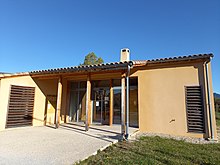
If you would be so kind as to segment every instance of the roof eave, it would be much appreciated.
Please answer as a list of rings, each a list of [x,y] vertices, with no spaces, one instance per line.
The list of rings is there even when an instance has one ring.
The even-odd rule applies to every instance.
[[[111,63],[104,64],[92,65],[85,66],[71,67],[64,68],[52,69],[47,70],[35,71],[30,72],[31,77],[32,76],[43,75],[51,75],[67,73],[90,73],[106,71],[110,71],[123,70],[127,69],[128,65],[131,66],[134,64],[130,61],[127,62]]]

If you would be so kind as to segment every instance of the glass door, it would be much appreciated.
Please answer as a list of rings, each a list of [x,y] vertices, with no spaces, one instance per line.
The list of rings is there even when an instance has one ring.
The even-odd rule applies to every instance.
[[[86,82],[74,82],[72,83],[71,84],[70,102],[69,120],[71,122],[78,122],[85,121],[86,115]]]
[[[109,100],[109,89],[105,89],[97,88],[93,90],[94,96],[94,100],[93,117],[93,122],[95,122],[103,124],[109,124],[109,105],[110,107]]]
[[[113,124],[121,124],[121,87],[114,87],[113,90],[114,95],[113,98]]]

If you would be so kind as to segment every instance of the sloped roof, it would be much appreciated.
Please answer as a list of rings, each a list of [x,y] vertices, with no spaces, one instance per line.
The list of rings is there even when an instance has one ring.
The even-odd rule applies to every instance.
[[[180,56],[165,58],[146,60],[135,60],[131,61],[107,63],[94,65],[85,65],[69,67],[59,68],[54,69],[42,70],[33,71],[29,72],[31,75],[40,74],[54,74],[58,73],[75,72],[92,72],[110,70],[119,70],[126,69],[128,65],[135,67],[142,66],[150,64],[165,63],[175,62],[186,61],[190,61],[194,60],[203,59],[207,60],[214,56],[211,53],[209,54],[201,54],[184,56]]]
[[[34,74],[47,73],[55,73],[72,72],[78,72],[89,71],[91,72],[103,70],[119,70],[127,68],[128,65],[132,66],[132,61],[127,61],[123,62],[118,62],[106,63],[94,65],[84,65],[69,67],[60,68],[44,70],[32,71],[31,70],[30,74]]]
[[[200,54],[196,55],[180,56],[166,58],[162,58],[147,60],[136,60],[132,61],[135,66],[151,64],[160,63],[176,62],[185,61],[190,61],[200,59],[209,59],[215,56],[211,53],[209,54]]]

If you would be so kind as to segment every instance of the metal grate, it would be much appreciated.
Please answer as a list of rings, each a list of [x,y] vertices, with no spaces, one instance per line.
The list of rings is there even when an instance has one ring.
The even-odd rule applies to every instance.
[[[186,89],[186,106],[187,116],[188,132],[200,133],[204,133],[204,113],[202,97],[201,87],[199,86],[188,86],[184,89]]]
[[[19,86],[15,85],[11,85],[10,98],[9,100],[8,111],[6,126],[6,128],[16,127],[27,126],[31,126],[32,124],[33,111],[34,103],[35,88],[33,87]]]

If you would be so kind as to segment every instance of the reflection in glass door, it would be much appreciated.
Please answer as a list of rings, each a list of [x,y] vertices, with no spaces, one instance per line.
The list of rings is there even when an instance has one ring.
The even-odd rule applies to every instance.
[[[109,124],[109,105],[110,107],[109,100],[109,89],[108,89],[97,88],[93,90],[94,96],[94,100],[93,117],[93,122],[97,122],[103,124]]]
[[[114,99],[113,102],[113,124],[121,124],[121,87],[114,87],[113,90],[114,95],[113,98]]]
[[[130,86],[129,93],[129,126],[133,127],[137,127],[139,126],[138,115],[138,79],[136,78],[130,78],[129,82]],[[114,85],[113,90],[114,95],[113,98],[113,124],[121,124],[121,80],[116,79],[116,80],[113,81]]]
[[[71,122],[76,122],[85,121],[86,115],[86,87],[85,89],[86,82],[74,82],[72,83],[71,84],[70,102],[69,120]]]

